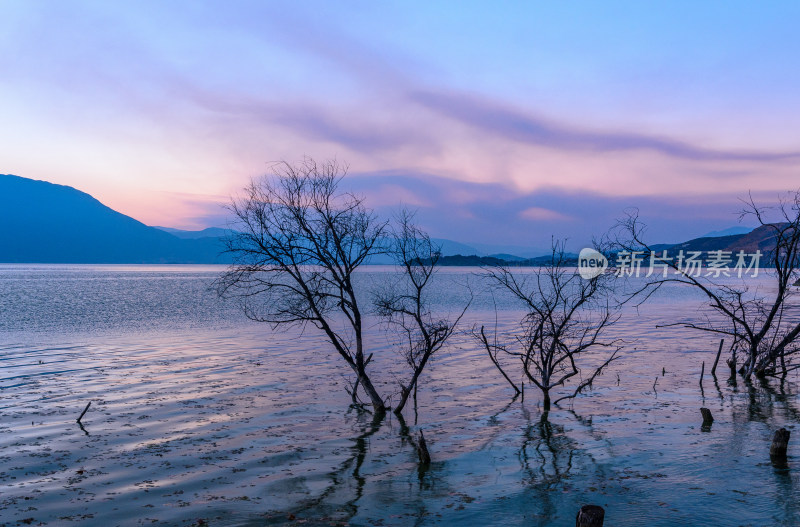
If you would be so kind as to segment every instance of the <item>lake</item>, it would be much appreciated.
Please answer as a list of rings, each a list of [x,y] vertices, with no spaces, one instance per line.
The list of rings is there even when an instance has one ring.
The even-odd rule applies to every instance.
[[[423,429],[434,462],[422,471],[395,415],[380,420],[351,408],[345,388],[351,373],[314,328],[276,330],[247,320],[233,302],[220,300],[210,285],[223,269],[215,266],[1,266],[0,280],[0,525],[144,525],[479,525],[572,526],[581,504],[598,504],[606,508],[606,525],[800,525],[797,371],[784,382],[728,383],[724,363],[717,383],[708,375],[719,341],[711,335],[656,325],[683,320],[700,320],[702,299],[683,288],[670,288],[639,309],[627,308],[612,334],[627,341],[621,357],[596,382],[592,391],[542,417],[539,394],[527,389],[525,401],[511,399],[512,391],[468,334],[457,335],[424,372],[418,394],[418,413],[407,407],[406,422],[412,431]],[[471,268],[447,268],[438,273],[434,287],[436,312],[455,313],[468,297],[463,284],[471,284],[475,297],[462,326],[466,331],[474,324],[511,328],[520,316],[519,306],[506,297],[489,293]],[[402,368],[384,324],[370,318],[368,342],[382,393],[397,393]],[[772,465],[768,454],[772,434],[781,426],[793,431],[788,466]],[[392,268],[374,266],[358,274],[367,289],[392,277]],[[716,420],[710,430],[701,429],[700,406],[710,407]],[[90,400],[92,404],[79,427],[75,420]],[[698,381],[703,360],[707,370],[702,389]],[[762,288],[771,287],[763,277],[756,280]]]

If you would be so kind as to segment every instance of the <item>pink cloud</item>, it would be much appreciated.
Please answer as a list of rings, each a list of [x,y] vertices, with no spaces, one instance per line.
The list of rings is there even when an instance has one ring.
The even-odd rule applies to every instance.
[[[573,221],[574,218],[556,211],[540,207],[530,207],[523,210],[517,215],[523,219],[537,221]]]

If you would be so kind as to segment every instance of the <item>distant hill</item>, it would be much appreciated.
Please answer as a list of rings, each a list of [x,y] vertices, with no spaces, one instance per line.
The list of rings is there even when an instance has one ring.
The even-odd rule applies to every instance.
[[[724,237],[734,235],[742,234],[746,234],[751,232],[755,229],[752,227],[738,226],[734,226],[729,228],[717,231],[712,231],[703,235],[702,238],[713,237]]]
[[[775,248],[775,238],[772,229],[768,226],[761,226],[747,233],[716,237],[704,237],[691,240],[672,246],[669,251],[679,250],[690,251],[708,251],[719,250],[737,252],[741,250],[749,253],[758,250],[765,254]]]
[[[654,244],[651,248],[658,253],[667,249],[669,256],[674,257],[681,249],[685,252],[698,251],[702,253],[702,260],[708,260],[708,251],[730,251],[732,259],[740,251],[750,254],[761,251],[764,256],[761,261],[761,266],[769,266],[768,256],[775,246],[775,239],[772,229],[768,226],[761,226],[755,229],[746,229],[747,233],[723,236],[703,237],[694,239],[678,244]],[[488,266],[501,264],[509,266],[536,266],[547,265],[552,257],[549,255],[532,258],[522,258],[518,256],[507,254],[496,254],[489,256],[465,255],[443,256],[440,260],[440,264],[444,266]],[[569,265],[577,265],[577,255],[568,254],[565,263]]]
[[[445,255],[468,254],[483,254],[473,246],[442,238],[432,238],[432,242],[440,247],[441,251],[441,254]]]
[[[474,255],[454,255],[450,256],[442,256],[438,263],[443,266],[493,266],[502,265],[510,267],[523,267],[546,266],[552,263],[552,255],[540,256],[533,258],[525,259],[509,255],[480,256]],[[579,255],[567,253],[564,260],[564,264],[575,266]]]
[[[515,265],[517,261],[511,262],[495,257],[471,255],[459,255],[442,256],[438,263],[443,266],[486,266],[509,265]]]
[[[221,263],[220,253],[222,248],[219,239],[212,238],[184,240],[156,228],[149,227],[134,219],[111,209],[89,195],[71,187],[9,175],[0,175],[0,262],[7,263]]]
[[[535,258],[541,256],[548,256],[551,252],[550,246],[545,248],[528,246],[516,245],[486,244],[476,243],[470,244],[480,252],[471,253],[484,256],[501,255],[508,255],[524,259]],[[465,255],[470,253],[461,253]]]
[[[197,231],[192,231],[159,226],[154,226],[153,228],[167,232],[178,238],[183,239],[219,238],[225,237],[234,232],[233,230],[216,227],[212,227]]]
[[[702,237],[678,244],[669,247],[670,252],[683,250],[686,251],[699,251],[726,250],[729,246],[733,246],[740,239],[746,235],[743,234],[718,237]]]
[[[511,254],[503,253],[496,254],[491,254],[487,256],[498,259],[511,262],[518,261],[523,261],[527,259],[525,258]]]

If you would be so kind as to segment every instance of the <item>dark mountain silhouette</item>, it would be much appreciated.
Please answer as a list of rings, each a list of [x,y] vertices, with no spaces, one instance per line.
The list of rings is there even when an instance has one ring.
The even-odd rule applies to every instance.
[[[727,248],[735,245],[737,241],[746,235],[741,234],[719,237],[704,237],[691,240],[668,247],[665,247],[671,251],[669,252],[682,250],[687,251],[701,251],[724,250],[728,250]]]
[[[522,261],[526,260],[526,258],[512,254],[504,253],[498,253],[496,254],[491,254],[487,257],[513,262],[511,261]]]
[[[764,255],[760,263],[763,267],[769,265],[769,256],[775,247],[775,238],[774,231],[768,226],[761,226],[747,233],[724,236],[701,237],[678,244],[656,244],[651,247],[656,253],[666,250],[669,256],[675,257],[682,249],[686,254],[690,251],[698,251],[703,253],[701,260],[707,261],[709,251],[730,251],[733,258],[739,250],[751,255],[759,250]],[[488,257],[455,255],[441,257],[439,263],[444,266],[487,266],[502,264],[512,266],[533,266],[548,265],[552,259],[550,255],[526,259],[514,255],[498,254]],[[569,254],[564,262],[568,265],[577,265],[577,255]]]
[[[677,244],[670,247],[670,251],[710,251],[719,250],[737,252],[742,250],[748,253],[752,253],[759,250],[763,253],[771,252],[775,247],[775,234],[771,227],[764,225],[757,228],[748,233],[717,237],[704,237]]]
[[[186,231],[161,227],[150,227],[130,217],[113,210],[89,195],[71,187],[9,175],[0,175],[0,263],[227,263],[228,259],[220,255],[223,249],[222,237],[230,231],[212,227],[201,231]],[[659,244],[653,249],[674,252],[681,250],[706,252],[716,250],[770,253],[775,244],[774,237],[769,227],[761,226],[749,232],[724,236],[706,236],[678,244]],[[436,239],[442,246],[441,265],[490,265],[502,262],[517,266],[547,264],[551,255],[528,258],[506,253],[487,256],[471,246],[443,239]],[[391,263],[390,257],[376,258],[369,263]]]
[[[521,265],[521,262],[526,262],[526,260],[514,260],[514,261],[488,256],[466,255],[459,255],[441,256],[438,263],[443,266],[486,266],[509,265]],[[424,260],[427,262],[430,260]]]
[[[222,249],[220,240],[216,238],[185,240],[151,227],[107,207],[91,196],[74,188],[10,175],[0,175],[0,262],[9,263],[220,263],[224,260],[219,255]]]
[[[527,259],[511,255],[495,255],[491,256],[463,255],[454,255],[450,256],[441,256],[438,263],[443,266],[493,266],[502,265],[510,267],[521,267],[544,266],[552,265],[553,259],[552,255],[541,256]],[[578,258],[577,254],[566,253],[564,261],[565,265],[577,265]]]

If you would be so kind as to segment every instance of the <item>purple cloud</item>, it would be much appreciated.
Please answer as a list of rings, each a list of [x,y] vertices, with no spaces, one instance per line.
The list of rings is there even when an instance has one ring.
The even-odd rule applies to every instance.
[[[639,208],[642,218],[647,224],[650,237],[657,242],[677,242],[701,236],[709,231],[727,228],[738,224],[738,213],[742,207],[741,196],[731,193],[723,193],[710,198],[706,196],[643,196],[623,197],[603,195],[589,192],[571,192],[553,188],[524,193],[498,183],[471,183],[415,172],[386,171],[378,173],[361,173],[348,175],[344,183],[349,188],[365,196],[368,203],[384,216],[388,216],[400,206],[400,199],[387,200],[384,188],[402,188],[407,198],[405,202],[418,211],[418,220],[435,236],[468,243],[524,245],[538,250],[546,250],[552,237],[568,238],[576,245],[586,245],[595,236],[601,236],[622,217],[626,209]],[[756,198],[773,202],[777,196],[756,193]]]
[[[512,140],[560,149],[606,152],[647,149],[669,156],[694,161],[748,161],[767,162],[800,159],[800,152],[767,152],[736,150],[718,150],[702,148],[680,141],[637,133],[593,132],[547,120],[488,101],[462,94],[427,91],[417,91],[410,94],[410,98],[424,107],[462,123]]]

